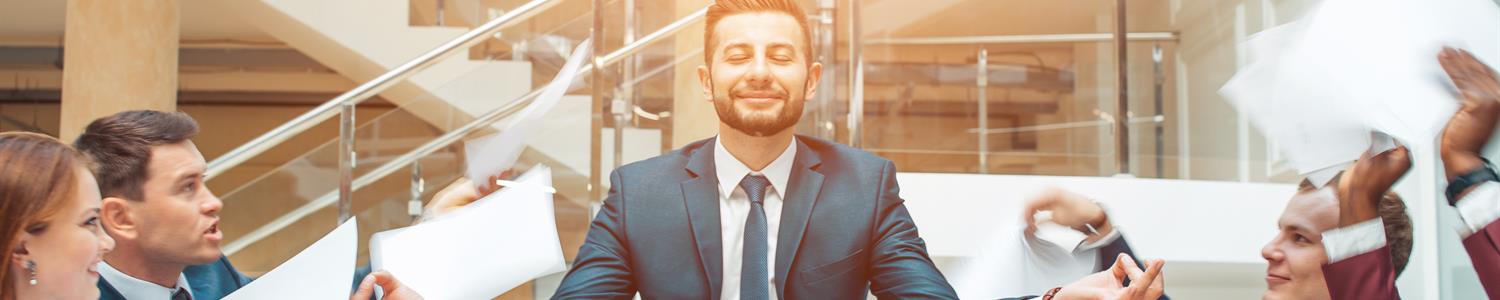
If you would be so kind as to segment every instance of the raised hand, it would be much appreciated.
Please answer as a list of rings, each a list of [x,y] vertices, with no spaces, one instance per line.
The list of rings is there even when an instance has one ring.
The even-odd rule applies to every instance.
[[[1479,168],[1483,166],[1479,153],[1488,141],[1495,128],[1496,123],[1500,118],[1500,82],[1494,70],[1485,65],[1467,51],[1446,47],[1439,55],[1439,61],[1457,88],[1460,100],[1460,108],[1448,122],[1441,135],[1439,147],[1447,179],[1451,180],[1459,175]]]
[[[1402,145],[1378,154],[1367,152],[1340,177],[1338,184],[1338,194],[1340,211],[1339,222],[1340,227],[1352,225],[1378,217],[1378,206],[1385,193],[1402,177],[1406,174],[1412,164],[1408,149]]]

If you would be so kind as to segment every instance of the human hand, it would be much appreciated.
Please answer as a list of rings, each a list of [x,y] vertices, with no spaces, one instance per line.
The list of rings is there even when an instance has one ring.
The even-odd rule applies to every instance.
[[[409,288],[404,287],[393,275],[385,271],[376,271],[366,276],[362,281],[354,293],[350,297],[351,300],[370,300],[377,285],[383,291],[384,295],[383,299],[390,300],[419,300],[424,298]]]

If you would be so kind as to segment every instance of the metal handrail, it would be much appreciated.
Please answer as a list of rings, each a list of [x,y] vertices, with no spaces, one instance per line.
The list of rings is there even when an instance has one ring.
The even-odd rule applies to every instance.
[[[906,37],[871,39],[865,42],[864,45],[957,45],[990,44],[1037,43],[1093,42],[1108,42],[1114,40],[1113,33],[1082,33],[1080,34],[1011,35],[952,36],[938,37]],[[1127,41],[1175,41],[1179,39],[1177,32],[1133,32],[1126,35]]]
[[[338,108],[346,103],[358,104],[378,94],[423,70],[454,54],[461,53],[499,32],[516,21],[525,20],[562,1],[559,0],[533,0],[517,7],[509,12],[434,48],[399,66],[347,92],[342,94],[226,153],[210,162],[205,173],[206,179],[211,179],[244,162],[339,114]]]
[[[401,169],[418,159],[457,142],[465,136],[488,126],[520,110],[535,100],[542,90],[537,89],[483,115],[470,122],[408,152],[356,178],[352,183],[353,189],[357,190]],[[224,255],[232,255],[254,243],[269,236],[322,209],[338,202],[338,191],[332,191],[266,224],[227,244],[223,248]],[[647,45],[653,43],[703,19],[708,9],[704,8],[697,11],[617,50],[595,59],[593,63],[580,69],[572,80],[588,75],[601,66],[607,66],[617,63],[627,56],[639,52]]]

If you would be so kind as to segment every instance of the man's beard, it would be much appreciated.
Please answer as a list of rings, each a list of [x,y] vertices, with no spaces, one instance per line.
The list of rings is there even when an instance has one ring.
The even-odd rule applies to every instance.
[[[792,94],[782,98],[782,104],[779,111],[773,112],[775,117],[769,117],[762,113],[746,111],[739,111],[736,107],[732,95],[721,99],[716,98],[714,102],[715,109],[720,120],[734,129],[751,136],[758,137],[764,137],[779,133],[797,124],[803,112],[801,99],[794,99]]]

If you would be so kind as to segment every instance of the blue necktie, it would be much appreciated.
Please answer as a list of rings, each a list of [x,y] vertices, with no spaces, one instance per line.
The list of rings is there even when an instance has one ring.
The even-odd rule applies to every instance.
[[[769,299],[768,266],[767,260],[768,252],[768,230],[767,219],[763,205],[766,189],[769,185],[769,181],[763,176],[755,175],[748,175],[738,184],[746,193],[751,204],[749,213],[746,220],[743,241],[743,254],[740,281],[740,300],[764,300]]]

